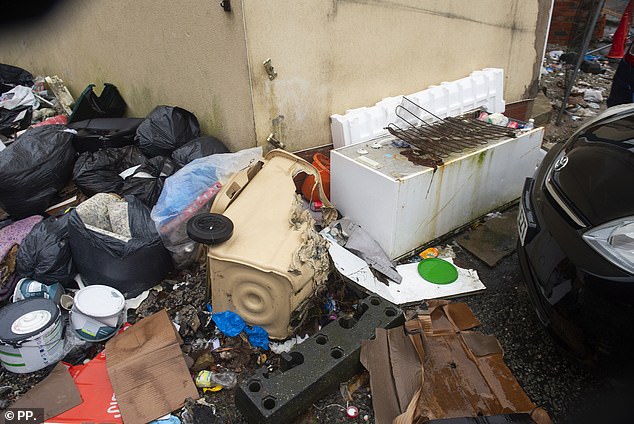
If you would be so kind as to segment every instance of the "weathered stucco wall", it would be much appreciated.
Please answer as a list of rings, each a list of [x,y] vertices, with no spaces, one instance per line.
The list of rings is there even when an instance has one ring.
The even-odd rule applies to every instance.
[[[233,11],[227,14],[219,5],[219,1],[199,0],[160,1],[146,0],[122,1],[107,0],[96,1],[64,0],[49,15],[33,24],[15,26],[0,32],[0,62],[20,66],[36,74],[58,74],[67,84],[72,94],[77,97],[89,82],[96,83],[100,92],[103,82],[113,82],[120,90],[129,107],[129,116],[144,116],[157,104],[179,105],[195,113],[205,133],[217,136],[233,149],[255,146],[255,140],[242,11],[239,0],[232,2]]]
[[[243,0],[247,35],[247,47],[252,69],[253,94],[257,140],[261,145],[271,131],[292,150],[330,143],[329,115],[357,107],[372,105],[384,97],[415,92],[430,85],[467,76],[471,71],[487,67],[499,67],[505,69],[505,98],[508,103],[527,97],[533,81],[537,79],[541,60],[545,34],[550,2],[541,0],[483,0],[475,2],[460,0],[328,0],[312,1],[278,0],[273,1]],[[279,76],[271,82],[261,63],[269,57]]]
[[[534,95],[544,43],[551,0],[481,0],[473,3],[462,0],[232,0],[232,13],[223,12],[218,0],[136,1],[111,0],[92,1],[64,0],[49,16],[33,25],[21,25],[0,31],[0,62],[21,66],[37,74],[59,74],[76,97],[90,83],[113,82],[129,104],[129,116],[144,116],[157,104],[179,105],[197,114],[205,133],[220,137],[232,150],[266,144],[266,137],[272,132],[293,151],[331,143],[329,116],[352,108],[371,105],[385,97],[413,92],[441,82],[464,77],[477,68],[498,67],[505,69],[505,99],[510,102]],[[279,77],[270,81],[261,62],[270,57]]]

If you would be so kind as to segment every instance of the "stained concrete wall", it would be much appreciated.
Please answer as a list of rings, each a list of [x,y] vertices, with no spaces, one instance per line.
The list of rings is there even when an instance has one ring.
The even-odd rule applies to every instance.
[[[255,146],[255,140],[242,9],[239,1],[234,1],[232,13],[225,13],[217,1],[201,0],[159,1],[151,0],[118,1],[112,0],[88,1],[76,0],[63,0],[48,16],[29,25],[21,24],[0,32],[0,62],[20,66],[36,74],[57,74],[66,82],[73,96],[78,96],[88,83],[96,83],[99,91],[104,81],[114,83],[120,90],[129,107],[129,116],[144,116],[158,104],[178,105],[194,112],[197,116],[205,133],[217,136],[234,149]]]
[[[257,143],[262,143],[271,131],[292,150],[330,143],[329,115],[353,108],[372,105],[385,97],[415,92],[434,84],[467,76],[471,71],[487,67],[502,67],[505,72],[505,98],[507,102],[529,97],[533,82],[538,79],[551,0],[483,0],[475,2],[460,0],[327,0],[313,1],[279,0],[270,1],[243,0],[247,35],[248,54],[251,62]],[[279,77],[270,81],[261,63],[269,57]]]
[[[129,116],[144,116],[157,104],[175,104],[196,113],[205,132],[222,138],[232,150],[266,144],[266,137],[272,132],[293,151],[330,143],[329,115],[353,108],[374,104],[382,98],[421,90],[432,84],[464,77],[474,70],[492,66],[505,69],[505,99],[509,102],[529,97],[535,92],[552,0],[484,0],[469,2],[462,0],[232,0],[232,13],[223,12],[218,0],[136,1],[110,0],[91,1],[65,0],[45,19],[32,26],[21,25],[0,33],[0,62],[18,65],[38,74],[59,74],[76,97],[88,83],[111,82],[118,86],[129,105]],[[279,77],[270,81],[261,62],[270,57]]]

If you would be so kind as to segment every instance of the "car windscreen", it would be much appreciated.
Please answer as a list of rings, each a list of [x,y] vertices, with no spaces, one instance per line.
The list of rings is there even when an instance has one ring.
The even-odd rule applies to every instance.
[[[579,142],[601,143],[605,143],[618,146],[634,152],[634,115],[630,115],[611,122],[598,124],[589,128],[578,136],[575,144]]]

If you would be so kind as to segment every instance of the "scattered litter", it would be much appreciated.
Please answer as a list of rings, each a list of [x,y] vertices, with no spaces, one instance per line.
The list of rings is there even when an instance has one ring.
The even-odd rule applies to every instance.
[[[39,108],[39,100],[36,99],[31,89],[23,86],[16,86],[16,87],[0,95],[0,108],[11,110],[24,107],[31,107],[35,109]]]
[[[565,52],[562,50],[554,50],[549,52],[548,51],[548,56],[553,60],[557,61],[561,58],[559,57]]]
[[[151,422],[148,424],[181,424],[181,420],[177,417],[173,415],[169,414],[165,416]]]
[[[237,314],[231,311],[224,311],[226,312],[213,313],[212,317],[218,329],[224,334],[230,337],[235,337],[244,331],[248,338],[249,343],[253,346],[267,350],[269,347],[268,333],[262,328],[258,326],[248,326],[242,318]]]
[[[72,112],[72,107],[74,104],[74,100],[72,96],[64,84],[61,78],[60,79],[57,75],[45,77],[45,81],[48,87],[52,92],[58,101],[64,112],[69,116]]]
[[[367,263],[362,259],[350,252],[333,241],[329,248],[329,253],[338,271],[343,275],[367,291],[378,295],[388,301],[398,305],[404,305],[416,303],[426,299],[446,298],[463,294],[479,292],[485,289],[475,270],[465,269],[457,267],[458,278],[453,284],[440,285],[427,282],[418,274],[418,262],[396,266],[396,270],[403,277],[400,285],[391,284],[387,285],[377,279],[372,273]],[[443,258],[452,264],[453,258]]]
[[[370,267],[395,283],[400,284],[402,277],[397,273],[396,269],[387,255],[379,245],[367,232],[347,218],[343,218],[330,224],[330,227],[324,230],[322,234],[326,233],[330,235],[329,241],[334,241],[348,250],[366,261]]]
[[[213,388],[218,385],[226,389],[233,389],[237,384],[237,375],[233,372],[228,371],[224,372],[214,372],[206,370],[201,370],[198,374],[195,380],[196,386],[200,388]]]
[[[602,92],[601,90],[587,89],[586,89],[583,94],[584,101],[596,103],[600,103],[603,101],[603,97]]]
[[[419,255],[420,257],[424,259],[430,258],[434,258],[438,257],[439,253],[438,249],[434,247],[433,247],[423,250]]]
[[[270,342],[269,346],[271,351],[276,354],[280,354],[285,352],[289,352],[293,346],[300,344],[305,341],[310,337],[307,333],[304,337],[298,335],[283,342]]]

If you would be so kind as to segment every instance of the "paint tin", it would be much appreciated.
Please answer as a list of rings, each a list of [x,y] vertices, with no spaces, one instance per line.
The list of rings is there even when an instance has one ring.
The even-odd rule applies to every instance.
[[[4,368],[11,372],[18,373],[29,373],[39,370],[57,362],[64,356],[63,329],[60,312],[56,304],[51,299],[37,298],[31,298],[12,303],[0,309],[0,362]]]
[[[116,331],[123,323],[125,311],[125,298],[119,291],[109,286],[97,285],[90,285],[78,291],[75,296],[73,305],[70,314],[70,319],[72,327],[78,337],[84,340],[94,342],[104,340],[114,335]]]
[[[13,303],[25,299],[36,298],[52,299],[54,303],[59,304],[60,297],[64,292],[63,287],[58,283],[47,285],[28,278],[21,278],[16,285],[13,296]]]

